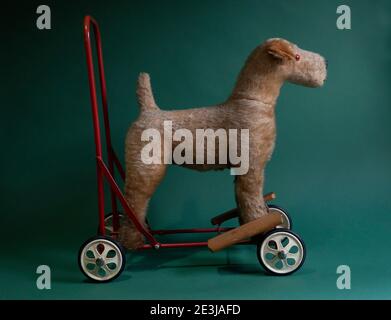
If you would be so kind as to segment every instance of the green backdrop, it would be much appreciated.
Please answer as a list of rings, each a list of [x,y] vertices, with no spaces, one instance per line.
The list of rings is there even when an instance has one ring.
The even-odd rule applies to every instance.
[[[36,8],[42,1],[17,1],[2,10],[1,91],[1,228],[0,298],[54,299],[103,298],[113,299],[178,298],[286,299],[291,298],[391,298],[390,242],[389,237],[391,200],[390,193],[391,167],[391,92],[391,3],[387,1],[343,1],[352,9],[352,30],[336,29],[336,9],[341,1],[232,1],[58,1],[45,1],[52,11],[52,29],[40,31],[36,27]],[[175,250],[129,254],[126,270],[120,278],[109,284],[90,284],[79,271],[76,262],[79,245],[96,232],[97,222],[96,182],[92,128],[81,20],[85,14],[92,14],[100,23],[103,40],[113,140],[116,150],[122,159],[125,132],[138,113],[135,97],[135,84],[139,71],[150,72],[157,102],[164,109],[186,108],[220,102],[226,98],[246,57],[255,46],[270,37],[284,37],[307,49],[321,53],[329,60],[328,82],[322,89],[310,89],[289,84],[283,87],[277,106],[278,137],[275,151],[266,173],[266,191],[275,191],[278,197],[275,202],[288,210],[294,219],[295,229],[304,239],[308,250],[307,261],[300,271],[289,277],[272,277],[264,274],[257,262],[254,247],[235,247],[213,255],[205,249]],[[234,206],[233,180],[228,171],[202,173],[172,166],[149,206],[151,225],[161,228],[174,227],[209,226],[209,218]],[[36,267],[41,264],[50,265],[52,273],[52,290],[36,289]],[[349,265],[352,273],[352,290],[338,290],[336,269],[340,265]]]

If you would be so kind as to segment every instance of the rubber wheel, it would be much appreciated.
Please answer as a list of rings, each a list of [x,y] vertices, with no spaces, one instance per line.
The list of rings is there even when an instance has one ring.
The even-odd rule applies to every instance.
[[[305,261],[306,255],[306,249],[303,240],[295,233],[287,229],[278,228],[280,229],[275,229],[265,234],[257,246],[257,258],[262,267],[269,273],[275,275],[283,276],[291,274],[300,269]]]
[[[277,226],[276,228],[281,228],[285,229],[292,230],[293,228],[292,220],[290,216],[286,210],[278,206],[274,205],[268,205],[269,211],[269,213],[271,213],[275,212],[281,214],[283,218],[283,222],[282,224]]]
[[[114,214],[110,213],[106,215],[104,220],[105,222],[105,234],[107,235],[111,235],[113,231],[113,215]],[[125,218],[125,215],[121,213],[119,213],[119,225],[121,226]],[[99,225],[98,227],[98,234],[99,232]]]
[[[112,234],[113,230],[113,215],[114,214],[110,213],[106,215],[104,220],[105,222],[105,234],[110,235]],[[123,213],[119,213],[119,226],[121,226],[126,218],[126,217]],[[146,218],[146,224],[150,230],[150,226],[148,221]],[[97,231],[99,234],[99,227],[98,225]]]
[[[89,279],[96,282],[108,282],[117,278],[123,271],[126,264],[126,258],[125,251],[119,243],[111,238],[106,236],[96,236],[89,239],[83,243],[79,250],[78,257],[78,264],[81,272]]]

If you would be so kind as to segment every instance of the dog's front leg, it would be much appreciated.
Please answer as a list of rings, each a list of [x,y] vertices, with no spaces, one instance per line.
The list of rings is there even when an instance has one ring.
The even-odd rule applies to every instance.
[[[263,194],[264,170],[256,168],[250,168],[246,175],[240,175],[236,176],[235,181],[235,192],[237,205],[240,211],[240,222],[241,224],[249,222],[262,216],[267,214],[267,207],[262,196]]]

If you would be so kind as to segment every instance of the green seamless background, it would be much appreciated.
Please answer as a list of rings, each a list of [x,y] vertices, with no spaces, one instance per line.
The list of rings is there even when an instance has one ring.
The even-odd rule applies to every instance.
[[[16,1],[2,9],[1,96],[1,227],[0,299],[30,299],[87,298],[96,299],[195,298],[248,299],[391,298],[390,246],[391,110],[390,106],[391,34],[391,5],[389,1],[343,1],[352,9],[352,30],[337,30],[336,25],[336,9],[340,1],[203,0],[191,1],[48,1],[52,14],[52,30],[39,31],[35,26],[38,1]],[[222,102],[228,95],[249,51],[267,38],[282,37],[325,56],[329,62],[328,80],[322,89],[313,89],[287,84],[282,88],[277,107],[277,143],[273,157],[267,168],[265,190],[277,192],[276,203],[289,211],[294,221],[294,228],[307,243],[308,255],[304,267],[294,275],[280,278],[265,275],[256,261],[255,247],[236,247],[214,254],[205,249],[175,250],[129,254],[126,270],[117,281],[104,285],[88,283],[79,271],[76,262],[78,248],[87,238],[95,234],[97,225],[97,203],[93,135],[81,22],[85,14],[91,14],[99,21],[102,33],[113,141],[115,147],[122,160],[124,139],[128,125],[138,116],[135,88],[138,72],[150,72],[157,103],[164,109],[188,108]],[[150,204],[149,215],[152,226],[161,228],[209,226],[210,217],[234,207],[233,178],[228,171],[201,173],[172,166]],[[50,265],[52,273],[52,290],[40,291],[35,286],[37,265]],[[352,273],[352,289],[340,291],[336,287],[338,265],[350,265]],[[181,235],[173,240],[186,240]]]

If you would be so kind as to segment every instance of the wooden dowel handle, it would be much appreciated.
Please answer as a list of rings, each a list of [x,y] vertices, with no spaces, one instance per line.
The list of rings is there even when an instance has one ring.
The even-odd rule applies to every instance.
[[[223,233],[215,237],[208,240],[208,247],[211,251],[215,252],[223,249],[243,241],[244,240],[249,239],[254,236],[268,231],[272,229],[278,225],[282,223],[282,216],[278,213],[270,213],[260,218],[247,223],[229,231]]]

